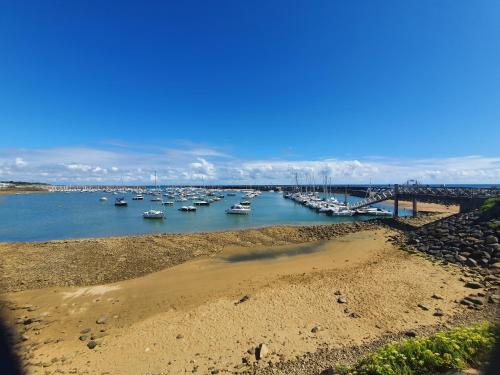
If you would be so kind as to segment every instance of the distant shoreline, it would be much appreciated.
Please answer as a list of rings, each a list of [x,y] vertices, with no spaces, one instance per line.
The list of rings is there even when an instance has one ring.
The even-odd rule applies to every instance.
[[[13,195],[24,194],[43,193],[47,193],[50,191],[46,190],[31,190],[11,189],[7,189],[3,190],[4,189],[0,190],[0,195]]]
[[[44,193],[49,192],[51,185],[47,184],[37,183],[13,182],[0,182],[0,195],[8,195],[23,194],[40,193]]]

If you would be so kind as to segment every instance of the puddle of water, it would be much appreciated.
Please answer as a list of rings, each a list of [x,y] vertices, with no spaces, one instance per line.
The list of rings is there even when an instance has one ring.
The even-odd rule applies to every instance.
[[[223,258],[224,261],[230,263],[236,263],[249,261],[264,260],[268,260],[275,259],[281,257],[289,257],[294,256],[314,253],[322,250],[322,248],[325,242],[316,242],[318,243],[300,245],[292,247],[280,248],[271,248],[257,251],[253,251],[237,254],[230,255]]]

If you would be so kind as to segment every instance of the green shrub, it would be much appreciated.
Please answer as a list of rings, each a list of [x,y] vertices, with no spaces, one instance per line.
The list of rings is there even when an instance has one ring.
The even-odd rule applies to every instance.
[[[340,369],[343,374],[370,374],[391,375],[414,374],[428,374],[442,372],[446,370],[480,366],[487,358],[500,334],[499,324],[484,323],[470,327],[463,327],[444,332],[437,333],[428,337],[407,339],[400,343],[392,343],[384,346],[359,362],[353,367]]]
[[[500,218],[500,198],[490,198],[486,200],[485,201],[481,207],[480,212],[481,210],[481,217],[484,219]]]

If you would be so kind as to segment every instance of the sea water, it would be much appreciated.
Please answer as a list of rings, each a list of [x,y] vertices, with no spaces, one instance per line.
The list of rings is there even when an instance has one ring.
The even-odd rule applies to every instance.
[[[143,201],[133,201],[131,193],[119,195],[125,197],[128,203],[127,207],[114,207],[115,195],[101,192],[73,192],[69,193],[57,192],[13,195],[0,195],[0,242],[27,241],[41,241],[58,239],[116,236],[151,233],[180,232],[178,233],[229,230],[283,224],[301,225],[357,221],[371,219],[365,216],[342,217],[326,216],[283,197],[281,193],[266,192],[251,200],[252,213],[248,215],[226,215],[225,210],[234,204],[244,200],[243,193],[238,193],[234,196],[227,196],[223,199],[208,206],[198,206],[196,212],[182,212],[177,209],[192,202],[175,202],[173,206],[163,206],[157,202],[150,202],[151,196],[145,195]],[[165,219],[144,219],[141,214],[148,209],[159,209],[165,211]],[[411,210],[400,209],[400,216],[411,215]],[[356,197],[347,197],[348,202],[355,202],[361,199]],[[381,203],[375,206],[392,209],[389,205]],[[103,202],[98,199],[104,195],[109,199]],[[343,202],[344,196],[336,196]]]

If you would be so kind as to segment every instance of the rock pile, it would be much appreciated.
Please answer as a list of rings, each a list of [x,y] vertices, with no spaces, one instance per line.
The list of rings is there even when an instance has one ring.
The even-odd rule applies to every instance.
[[[440,221],[426,225],[413,232],[407,233],[407,244],[418,251],[423,252],[442,259],[448,262],[461,264],[471,267],[479,267],[486,268],[496,273],[500,272],[500,245],[498,239],[500,236],[500,227],[498,227],[498,220],[481,220],[479,211],[470,212],[454,215]]]

